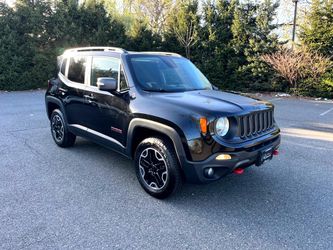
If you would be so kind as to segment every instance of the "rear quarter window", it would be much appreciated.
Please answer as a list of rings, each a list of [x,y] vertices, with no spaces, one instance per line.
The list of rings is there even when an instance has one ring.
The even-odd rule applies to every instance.
[[[60,73],[61,72],[64,76],[66,72],[67,61],[67,58],[65,59],[64,59],[61,65]]]
[[[78,83],[84,84],[85,80],[86,61],[86,58],[84,57],[71,57],[69,63],[68,75],[67,78],[71,81]]]

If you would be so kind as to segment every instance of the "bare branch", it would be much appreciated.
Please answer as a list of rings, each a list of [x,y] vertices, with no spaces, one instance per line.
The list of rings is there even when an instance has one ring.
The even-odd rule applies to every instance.
[[[294,88],[294,92],[297,93],[298,87],[298,82],[303,79],[310,78],[317,82],[322,75],[332,66],[332,62],[329,57],[325,57],[316,51],[311,51],[305,47],[301,47],[296,50],[293,50],[285,48],[281,48],[279,51],[272,54],[267,54],[262,56],[261,59],[268,64],[282,77],[287,80],[292,88]]]

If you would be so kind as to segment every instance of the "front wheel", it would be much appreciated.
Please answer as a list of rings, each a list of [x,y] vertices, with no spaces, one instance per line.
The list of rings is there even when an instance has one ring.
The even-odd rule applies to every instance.
[[[164,139],[160,138],[155,138],[151,137],[143,140],[137,147],[135,155],[135,165],[137,177],[141,185],[146,192],[156,198],[163,199],[180,189],[182,182],[181,172],[175,151],[171,143]]]

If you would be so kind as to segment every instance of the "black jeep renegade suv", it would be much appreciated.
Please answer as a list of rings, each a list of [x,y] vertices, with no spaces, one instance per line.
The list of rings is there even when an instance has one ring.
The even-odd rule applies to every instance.
[[[146,192],[157,198],[166,198],[180,187],[183,180],[198,183],[205,183],[216,180],[230,173],[242,173],[244,168],[254,164],[260,165],[277,154],[280,141],[279,129],[273,117],[274,106],[270,103],[230,93],[218,91],[190,61],[176,54],[160,52],[128,52],[120,48],[106,47],[89,47],[68,50],[58,59],[59,71],[58,76],[50,80],[45,98],[47,113],[50,120],[51,132],[55,143],[61,147],[68,147],[74,144],[76,136],[82,136],[118,152],[134,160],[137,178]]]

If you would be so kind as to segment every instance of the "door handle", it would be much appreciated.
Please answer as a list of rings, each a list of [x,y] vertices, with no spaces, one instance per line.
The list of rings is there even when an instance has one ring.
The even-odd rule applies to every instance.
[[[61,92],[66,93],[68,90],[60,87],[57,89]]]
[[[92,95],[94,94],[89,94],[91,95],[86,95],[82,96],[86,99],[87,99],[88,102],[91,103],[96,100],[94,96]]]
[[[59,93],[63,96],[65,96],[68,90],[66,89],[64,89],[60,87],[58,89]]]
[[[94,97],[91,93],[91,95],[84,95],[84,98],[90,99],[94,99]]]

